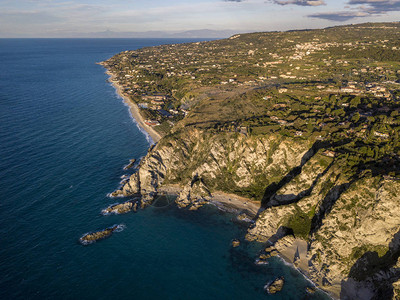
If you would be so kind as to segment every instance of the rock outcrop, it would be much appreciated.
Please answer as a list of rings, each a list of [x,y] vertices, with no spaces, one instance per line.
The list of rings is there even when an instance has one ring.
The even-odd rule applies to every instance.
[[[306,196],[302,197],[295,203],[285,204],[286,199],[281,200],[284,204],[268,208],[259,215],[254,227],[248,230],[247,239],[264,242],[268,240],[275,242],[277,250],[282,253],[293,245],[295,238],[307,241],[308,247],[307,254],[308,266],[303,264],[303,270],[316,284],[336,297],[350,293],[346,299],[354,299],[360,292],[365,299],[379,295],[380,272],[388,267],[381,266],[374,269],[370,269],[367,278],[355,278],[358,270],[365,275],[369,265],[375,265],[379,257],[384,257],[388,252],[390,243],[395,235],[400,229],[400,213],[397,208],[400,204],[400,182],[393,180],[388,180],[381,176],[353,179],[341,174],[339,166],[330,166],[328,170],[322,173],[312,172],[300,176],[292,180],[301,184],[303,178],[308,178],[309,185],[303,185],[307,189],[312,188]],[[284,195],[295,188],[289,183],[278,192]],[[360,258],[368,252],[376,254],[363,257],[364,266],[360,267],[357,263]],[[279,233],[282,228],[290,228],[286,233],[295,234],[291,238]],[[385,285],[385,288],[391,290],[391,285]],[[298,194],[299,190],[295,190],[293,194]]]
[[[292,168],[300,164],[303,157],[306,153],[308,144],[303,143],[294,143],[284,137],[267,136],[263,139],[248,137],[235,133],[213,134],[199,130],[192,129],[165,137],[152,149],[140,163],[137,172],[131,176],[126,184],[119,190],[115,191],[113,195],[129,196],[139,194],[144,195],[148,198],[155,195],[159,186],[167,184],[179,184],[184,188],[177,202],[184,207],[190,204],[195,208],[203,204],[214,190],[219,190],[238,193],[242,196],[259,199],[270,182],[280,180]]]
[[[211,193],[205,185],[203,181],[196,175],[192,180],[192,181],[187,184],[178,196],[175,202],[176,202],[179,207],[184,208],[190,206],[189,210],[196,210],[211,200]]]
[[[86,234],[82,236],[79,240],[81,244],[86,245],[93,243],[99,240],[107,238],[111,236],[113,232],[121,228],[121,225],[113,225],[113,226],[100,231],[92,232]]]
[[[231,242],[233,248],[239,247],[240,245],[240,240],[236,239],[232,240],[232,244]]]
[[[129,164],[124,167],[124,168],[122,169],[127,170],[131,168],[135,165],[136,159],[130,159],[130,160]]]
[[[136,212],[138,207],[138,201],[136,200],[132,200],[119,204],[115,204],[110,206],[105,209],[102,210],[102,214],[106,215],[111,214],[123,214],[132,211]]]
[[[140,196],[141,209],[151,204],[157,193],[157,189],[164,179],[166,172],[166,168],[162,159],[171,156],[171,153],[165,153],[164,148],[158,151],[153,148],[151,148],[145,158],[141,161],[137,172],[131,175],[129,179],[120,189],[113,192],[110,196],[122,196],[126,197],[133,196]]]
[[[285,278],[282,277],[278,278],[272,282],[265,285],[264,289],[270,294],[274,294],[282,290],[282,289],[284,285],[284,279]]]
[[[287,251],[293,257],[296,250],[301,252],[300,258],[289,258],[320,287],[337,297],[352,284],[346,284],[346,280],[356,280],[351,272],[356,263],[367,252],[377,253],[378,257],[383,257],[389,248],[389,244],[400,229],[400,182],[384,176],[359,174],[355,176],[342,171],[341,162],[334,157],[325,155],[324,143],[314,143],[281,136],[269,135],[254,137],[226,132],[214,134],[196,129],[173,133],[163,138],[147,155],[140,163],[138,170],[116,194],[126,196],[141,195],[141,207],[145,207],[152,202],[159,186],[179,185],[182,189],[176,201],[179,206],[195,210],[209,201],[213,192],[218,190],[260,200],[263,208],[248,230],[246,239],[277,244],[273,252],[265,252],[266,256]],[[372,269],[369,278],[373,278],[382,270]],[[301,248],[293,248],[300,240]],[[396,284],[398,277],[391,283]],[[370,257],[363,258],[368,262]]]

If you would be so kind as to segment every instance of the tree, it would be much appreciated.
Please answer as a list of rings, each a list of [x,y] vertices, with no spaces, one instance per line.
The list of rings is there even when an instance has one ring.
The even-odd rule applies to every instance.
[[[352,122],[357,123],[358,122],[360,118],[360,115],[357,111],[353,116],[351,120]]]
[[[358,96],[357,96],[351,100],[350,103],[350,107],[353,108],[357,108],[358,106],[361,102],[361,98]]]

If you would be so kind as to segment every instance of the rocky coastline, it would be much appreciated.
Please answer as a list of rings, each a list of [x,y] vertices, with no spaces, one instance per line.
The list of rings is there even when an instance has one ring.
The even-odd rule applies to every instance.
[[[353,55],[354,73],[350,74],[348,80],[341,80],[330,72],[333,61],[342,62],[335,49],[323,48],[334,58],[323,67],[312,70],[313,80],[308,83],[286,80],[294,76],[252,77],[251,72],[237,76],[241,70],[241,61],[232,62],[240,52],[242,61],[251,61],[264,71],[279,71],[287,65],[299,64],[296,70],[303,71],[305,59],[312,65],[320,62],[320,57],[312,52],[295,63],[290,55],[279,61],[270,61],[274,50],[265,50],[271,45],[275,45],[276,38],[286,43],[288,54],[310,47],[317,54],[319,50],[304,40],[315,41],[310,35],[327,40],[327,32],[312,31],[302,33],[277,33],[241,35],[233,39],[214,43],[163,46],[134,51],[125,51],[103,63],[111,77],[111,81],[122,96],[122,85],[140,97],[149,114],[170,111],[176,116],[163,117],[164,124],[169,126],[164,136],[157,135],[151,127],[143,123],[136,104],[126,98],[133,106],[133,116],[141,127],[154,136],[155,143],[138,165],[136,171],[111,196],[116,197],[127,197],[128,201],[107,208],[104,213],[124,213],[151,205],[160,194],[176,195],[175,205],[188,210],[196,210],[207,204],[237,211],[238,221],[246,222],[248,228],[245,237],[238,237],[238,241],[246,240],[262,243],[266,246],[256,259],[257,264],[268,264],[268,258],[277,255],[297,268],[318,287],[338,299],[396,299],[400,293],[400,176],[399,172],[400,160],[398,134],[400,121],[399,106],[388,94],[386,98],[359,91],[357,95],[347,92],[356,88],[358,52],[374,45],[373,41],[346,54]],[[224,73],[219,63],[225,58],[217,55],[194,61],[195,53],[207,56],[211,49],[218,51],[223,48],[222,53],[230,53],[233,73],[228,81],[217,72]],[[336,32],[328,38],[334,39],[340,30],[353,46],[354,36],[348,33],[363,30],[368,35],[378,33],[369,25],[361,28],[343,27],[326,30]],[[185,63],[176,64],[178,54],[199,66],[214,61],[206,71],[203,67],[189,69],[206,73],[190,74]],[[398,33],[398,25],[394,24],[385,34],[394,41]],[[253,60],[261,54],[267,62],[262,65]],[[383,81],[365,85],[368,92]],[[154,92],[163,90],[163,100],[157,100]],[[318,76],[330,76],[324,81],[313,81]],[[299,39],[295,48],[291,43],[294,38]],[[375,68],[379,73],[385,67]],[[280,64],[271,70],[270,65]],[[278,277],[277,288],[282,284]]]
[[[317,231],[313,236],[301,236],[301,228],[294,232],[284,227],[297,222],[308,223],[307,219],[297,221],[289,218],[299,209],[320,205],[321,190],[324,186],[324,181],[334,177],[338,178],[339,169],[332,168],[325,172],[320,166],[321,160],[325,159],[328,166],[330,159],[317,151],[310,152],[302,146],[281,141],[278,148],[274,149],[273,164],[267,157],[257,161],[256,157],[264,157],[257,154],[257,143],[263,143],[262,154],[275,137],[270,137],[264,141],[250,142],[251,138],[234,136],[229,142],[235,143],[236,148],[231,148],[226,142],[223,146],[215,140],[209,141],[208,150],[200,149],[200,145],[205,146],[202,137],[206,132],[193,131],[176,139],[167,137],[156,144],[140,162],[136,173],[132,174],[125,184],[112,194],[116,196],[131,197],[141,197],[135,209],[148,207],[159,194],[167,194],[176,195],[176,205],[194,211],[207,204],[221,205],[237,211],[238,219],[247,219],[249,228],[246,236],[246,240],[266,243],[266,249],[256,261],[264,263],[268,257],[278,255],[296,268],[314,283],[316,287],[328,292],[333,298],[347,299],[344,295],[359,285],[366,295],[377,293],[377,287],[368,283],[369,277],[361,283],[342,274],[351,266],[351,260],[344,260],[331,256],[331,249],[338,251],[352,251],[359,244],[358,239],[376,239],[377,244],[393,243],[392,251],[387,252],[396,262],[387,270],[391,274],[397,274],[399,266],[396,256],[398,252],[398,237],[394,234],[396,230],[396,215],[392,213],[388,215],[383,211],[394,210],[399,200],[397,196],[392,198],[398,188],[397,182],[388,180],[380,181],[379,192],[367,192],[364,196],[365,202],[370,197],[379,197],[378,203],[386,206],[385,210],[379,209],[387,222],[379,225],[379,234],[370,230],[363,232],[359,228],[380,219],[364,214],[365,219],[355,229],[358,235],[356,239],[348,237],[345,244],[342,238],[349,230],[337,227],[334,238],[339,245],[327,247],[321,243],[321,234],[328,235],[331,231]],[[265,169],[272,169],[274,164],[282,166],[284,160],[291,156],[292,168],[299,164],[303,164],[301,173],[277,192],[274,193],[270,200],[285,203],[290,196],[283,196],[291,193],[295,195],[311,186],[320,173],[325,174],[320,178],[320,183],[315,185],[311,194],[296,204],[264,206],[246,197],[219,191],[217,186],[212,186],[207,178],[218,178],[226,157],[238,155],[236,150],[244,146],[244,154],[251,163],[266,164]],[[204,159],[201,164],[190,170],[186,184],[174,183],[174,179],[184,173],[187,160],[196,158],[196,153],[186,151],[181,149],[193,149],[212,155],[212,160]],[[335,200],[337,207],[330,213],[322,227],[331,226],[331,218],[340,219],[345,211],[339,207],[342,201],[345,206],[347,199],[354,193],[352,189],[346,193],[335,193],[327,196]],[[371,189],[375,184],[369,180],[358,181],[359,186],[354,188],[355,191]],[[245,147],[250,147],[256,152],[254,156],[248,156]],[[221,157],[216,166],[215,157]],[[244,157],[237,159],[239,163],[243,161]],[[390,275],[381,275],[381,279]],[[180,177],[179,182],[186,182]],[[196,143],[195,147],[189,144]],[[127,204],[122,203],[122,208]],[[183,142],[186,146],[182,147]]]
[[[262,212],[261,203],[245,197],[232,194],[217,190],[210,190],[199,175],[195,174],[191,180],[185,185],[165,183],[166,176],[168,171],[174,151],[173,147],[166,152],[162,143],[150,148],[147,155],[139,162],[138,168],[120,188],[110,194],[115,197],[134,197],[135,200],[129,200],[125,202],[110,206],[101,212],[105,214],[113,213],[120,214],[143,209],[152,204],[158,195],[169,195],[174,196],[176,205],[183,209],[196,210],[205,205],[215,205],[221,209],[236,213],[238,221],[247,223],[247,226],[254,226],[258,216]],[[306,265],[306,255],[302,252],[306,250],[303,240],[295,240],[288,246],[281,239],[278,247],[278,243],[266,251],[260,254],[260,257],[255,259],[255,263],[259,265],[267,264],[268,257],[279,255],[288,263],[292,264],[296,268],[305,276],[309,276]],[[293,244],[301,244],[302,250],[300,260],[295,262],[292,256],[293,249]],[[238,239],[233,241],[233,247],[239,247]],[[336,295],[331,290],[331,295]]]

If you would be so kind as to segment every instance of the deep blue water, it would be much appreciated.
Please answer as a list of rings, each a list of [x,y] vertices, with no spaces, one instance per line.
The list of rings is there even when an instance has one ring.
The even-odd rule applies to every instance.
[[[122,168],[130,158],[140,159],[146,153],[149,143],[133,122],[127,109],[109,84],[103,68],[95,63],[104,60],[121,51],[166,43],[186,42],[184,40],[122,39],[0,39],[0,299],[325,299],[324,294],[306,295],[305,288],[308,283],[298,272],[274,258],[267,267],[254,266],[254,260],[261,245],[243,243],[241,247],[232,249],[230,243],[233,238],[243,238],[246,229],[231,221],[234,216],[210,206],[195,212],[177,209],[174,205],[160,208],[150,207],[137,213],[115,216],[102,216],[99,211],[116,201],[105,196],[119,186],[120,176],[125,174]],[[106,228],[114,224],[125,224],[125,229],[107,239],[88,246],[79,245],[78,240],[85,232]],[[287,280],[282,292],[274,296],[265,295],[262,285],[282,274]]]

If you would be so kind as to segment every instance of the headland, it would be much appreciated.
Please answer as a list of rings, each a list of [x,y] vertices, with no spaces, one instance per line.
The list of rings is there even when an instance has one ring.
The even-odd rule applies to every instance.
[[[178,206],[195,211],[206,204],[219,202],[243,209],[250,204],[254,222],[250,222],[245,239],[265,243],[266,248],[260,255],[261,262],[276,252],[295,265],[319,287],[337,298],[351,299],[384,296],[388,299],[400,294],[400,172],[400,90],[399,86],[400,52],[397,42],[400,37],[400,23],[368,23],[315,30],[242,34],[224,40],[177,45],[166,45],[123,52],[102,63],[112,74],[119,87],[123,86],[148,120],[160,123],[163,136],[141,161],[138,169],[114,195],[127,197],[140,195],[140,208],[146,208],[163,188],[175,186]]]

